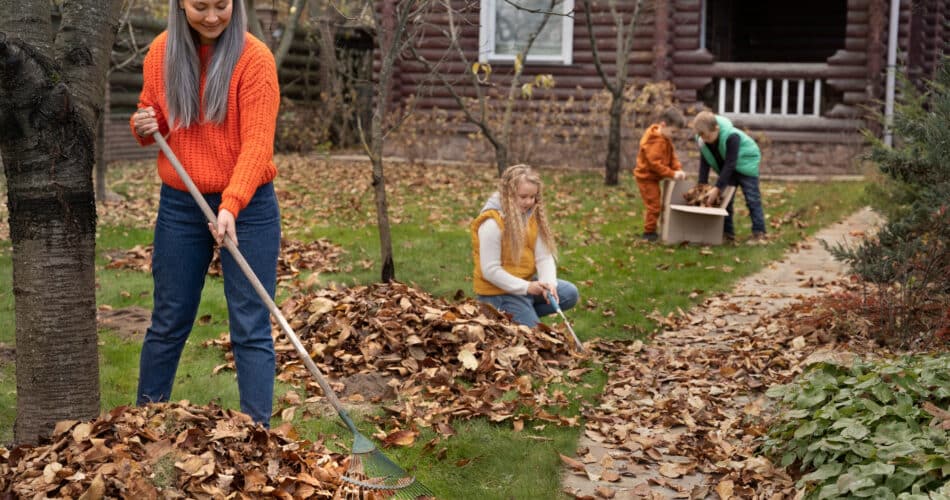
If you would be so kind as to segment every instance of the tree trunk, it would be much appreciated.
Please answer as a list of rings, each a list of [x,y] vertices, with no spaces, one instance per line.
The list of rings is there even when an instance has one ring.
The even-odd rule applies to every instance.
[[[13,256],[13,292],[15,301],[17,414],[14,430],[16,442],[31,443],[48,434],[59,419],[93,419],[99,412],[99,384],[95,290],[95,238],[96,212],[92,174],[95,162],[96,123],[101,112],[110,51],[115,34],[118,0],[64,1],[59,31],[53,35],[49,0],[0,0],[0,145],[7,182],[7,197]]]
[[[380,240],[381,262],[381,282],[385,283],[395,280],[395,275],[390,224],[388,216],[388,203],[385,190],[386,186],[381,155],[373,157],[372,164],[372,175],[377,213],[377,220]]]
[[[372,163],[372,174],[380,242],[381,262],[381,282],[389,282],[395,280],[395,275],[390,224],[388,216],[388,204],[386,196],[386,187],[383,163],[384,139],[383,129],[389,104],[390,89],[392,84],[395,62],[399,54],[399,49],[411,6],[407,4],[399,7],[394,0],[388,0],[383,8],[383,17],[378,25],[385,27],[380,35],[380,45],[382,52],[381,63],[377,88],[376,104],[371,123],[370,143],[366,147]]]
[[[279,71],[290,50],[299,22],[301,15],[307,4],[307,0],[294,0],[291,10],[291,17],[289,22],[281,36],[281,40],[275,53],[275,63]]]
[[[495,145],[495,150],[496,164],[498,171],[499,178],[501,177],[508,166],[508,149],[506,144],[500,143]]]
[[[610,119],[607,154],[605,166],[605,184],[609,186],[615,186],[619,184],[619,175],[621,159],[621,130],[623,106],[623,95],[621,86],[621,93],[612,93],[611,105],[609,113]]]

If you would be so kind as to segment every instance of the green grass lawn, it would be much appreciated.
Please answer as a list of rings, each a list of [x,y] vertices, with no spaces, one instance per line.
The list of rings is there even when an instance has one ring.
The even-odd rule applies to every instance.
[[[559,276],[579,284],[581,304],[566,313],[581,339],[645,339],[657,326],[650,316],[684,310],[708,296],[728,289],[736,280],[761,268],[803,237],[861,207],[863,183],[763,183],[762,190],[772,241],[762,246],[745,245],[750,223],[741,195],[737,199],[736,227],[739,244],[710,248],[694,246],[669,247],[641,242],[643,208],[632,179],[626,172],[619,187],[604,187],[602,172],[543,170],[546,204],[559,241]],[[396,277],[438,296],[453,297],[459,290],[471,298],[471,249],[468,223],[493,189],[494,167],[446,167],[393,164],[387,170]],[[425,430],[412,448],[385,451],[444,498],[559,498],[559,452],[572,456],[581,428],[560,428],[529,423],[518,434],[508,425],[476,420],[456,423],[457,436],[442,439],[428,452],[421,446],[437,436]],[[308,157],[286,156],[278,158],[279,176],[277,180],[285,236],[303,241],[324,237],[345,248],[344,272],[319,275],[319,284],[367,284],[379,278],[379,247],[369,166],[364,163],[333,163]],[[100,206],[100,227],[97,243],[98,305],[151,307],[151,277],[143,272],[106,269],[105,253],[151,242],[149,208],[157,195],[157,181],[149,162],[114,166],[110,171],[111,186],[130,200],[125,206]],[[221,279],[208,277],[199,314],[206,317],[193,331],[179,368],[173,397],[199,404],[215,401],[226,407],[239,407],[233,371],[211,372],[224,359],[220,350],[200,345],[228,330]],[[104,330],[100,334],[102,409],[133,403],[141,341]],[[0,243],[0,344],[15,344],[10,246]],[[11,441],[15,406],[15,381],[12,361],[0,365],[0,442]],[[321,419],[299,418],[294,422],[304,438],[336,433],[340,451],[348,450],[347,434],[333,414]],[[607,377],[602,367],[594,366],[574,398],[595,398]],[[299,290],[289,285],[278,288],[278,302]],[[375,426],[368,419],[358,418],[362,431],[372,435]],[[290,388],[279,384],[278,397]]]

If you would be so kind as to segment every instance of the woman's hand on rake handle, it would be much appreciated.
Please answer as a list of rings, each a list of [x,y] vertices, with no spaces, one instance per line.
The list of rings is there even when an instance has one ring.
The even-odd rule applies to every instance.
[[[228,236],[234,242],[235,246],[238,246],[238,242],[236,234],[236,224],[234,215],[230,211],[223,209],[219,211],[217,218],[217,223],[216,225],[209,222],[208,226],[218,245],[222,244],[225,236]]]

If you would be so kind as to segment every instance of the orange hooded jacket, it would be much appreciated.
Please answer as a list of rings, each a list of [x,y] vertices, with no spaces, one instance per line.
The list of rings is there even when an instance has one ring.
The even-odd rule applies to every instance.
[[[634,175],[636,179],[647,181],[658,181],[664,178],[672,178],[675,171],[682,170],[682,166],[676,155],[672,141],[660,134],[660,124],[652,124],[641,138]]]

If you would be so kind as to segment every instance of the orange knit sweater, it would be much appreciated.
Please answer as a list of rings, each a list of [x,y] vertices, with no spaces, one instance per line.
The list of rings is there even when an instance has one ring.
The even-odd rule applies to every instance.
[[[163,32],[154,39],[143,64],[144,81],[138,108],[151,106],[155,109],[161,132],[195,184],[202,193],[222,193],[222,200],[219,209],[227,209],[236,216],[248,204],[258,187],[271,181],[276,175],[276,168],[273,162],[273,144],[280,98],[275,61],[269,49],[259,40],[248,34],[242,54],[236,64],[229,87],[227,113],[221,125],[204,121],[203,111],[206,69],[211,58],[213,46],[199,46],[201,66],[200,81],[201,108],[200,123],[184,129],[180,128],[169,132],[163,73],[167,32]],[[188,190],[164,154],[159,151],[158,172],[163,182],[176,189]],[[132,126],[133,134],[142,146],[155,142],[152,137],[139,138]]]

